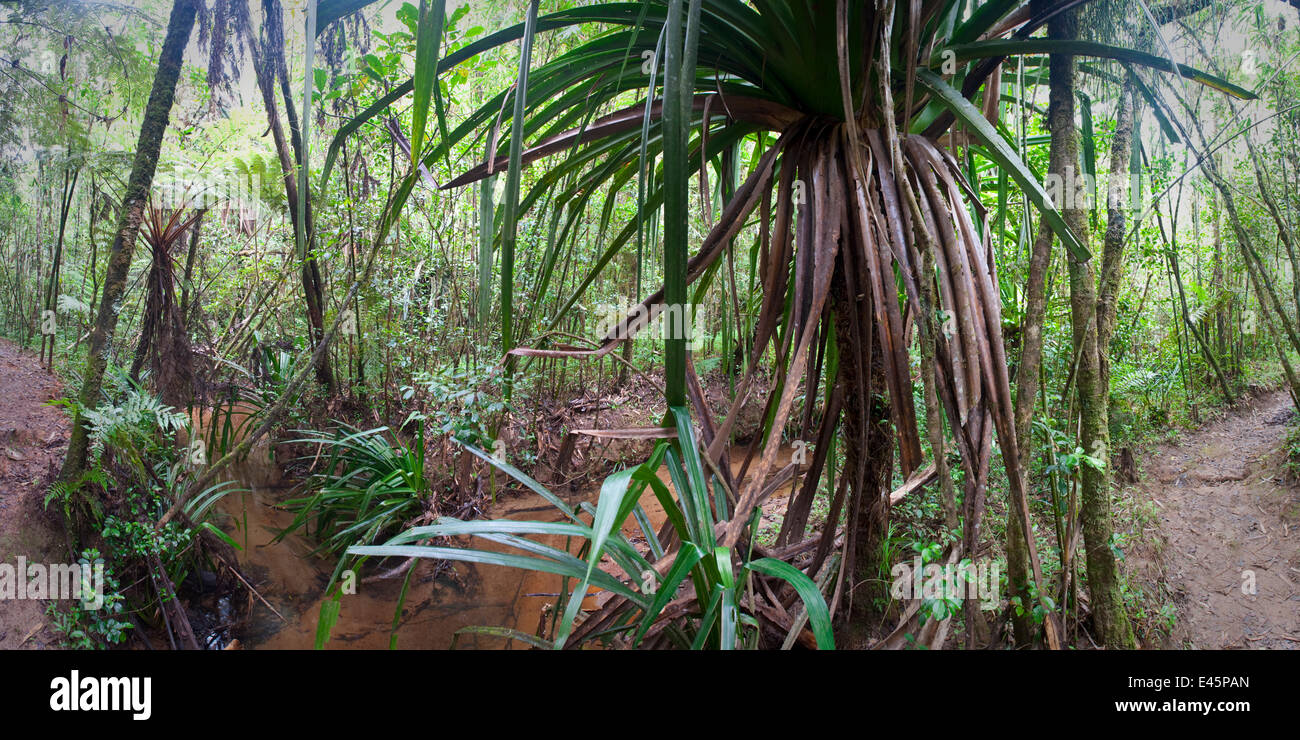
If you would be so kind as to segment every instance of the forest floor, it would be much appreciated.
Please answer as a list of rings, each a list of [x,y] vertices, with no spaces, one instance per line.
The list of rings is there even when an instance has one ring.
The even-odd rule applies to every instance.
[[[63,391],[56,376],[42,368],[36,355],[5,339],[0,339],[0,561],[17,569],[20,555],[30,562],[50,563],[67,561],[65,538],[58,513],[52,510],[47,512],[42,505],[44,494],[62,462],[68,439],[69,420],[61,410],[44,402],[62,397]],[[28,599],[0,599],[0,649],[39,648],[58,646],[57,635],[50,630],[45,601]]]
[[[1147,516],[1137,515],[1131,524],[1144,534],[1134,536],[1141,544],[1130,553],[1130,588],[1146,589],[1177,609],[1147,619],[1163,623],[1164,641],[1148,639],[1147,647],[1214,649],[1300,649],[1300,501],[1300,487],[1286,477],[1286,430],[1295,412],[1286,391],[1267,393],[1245,402],[1219,418],[1146,455],[1140,481],[1131,492],[1140,512],[1148,501]]]
[[[1287,478],[1285,437],[1294,412],[1285,391],[1257,396],[1204,426],[1140,456],[1141,481],[1129,487],[1127,505],[1133,507],[1132,516],[1119,512],[1130,528],[1127,549],[1130,588],[1149,647],[1220,649],[1295,649],[1300,647],[1300,486]],[[45,403],[64,394],[56,376],[44,370],[34,354],[0,338],[0,563],[16,564],[19,555],[31,562],[63,562],[67,557],[65,539],[57,512],[44,510],[42,498],[64,455],[70,426],[64,412]],[[59,644],[42,601],[0,599],[0,649],[53,647]]]

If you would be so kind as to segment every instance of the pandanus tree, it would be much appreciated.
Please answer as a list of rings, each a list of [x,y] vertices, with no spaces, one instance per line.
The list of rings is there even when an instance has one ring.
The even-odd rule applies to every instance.
[[[986,214],[952,150],[959,143],[995,164],[1018,185],[1077,261],[1091,256],[997,126],[1000,61],[1020,53],[1090,54],[1168,70],[1169,61],[1109,46],[1028,38],[1075,1],[1047,7],[1000,0],[970,8],[961,0],[896,3],[705,0],[648,0],[590,5],[538,17],[534,1],[526,21],[441,57],[442,2],[421,3],[415,75],[342,128],[327,157],[325,176],[343,139],[413,92],[411,170],[381,222],[380,241],[426,167],[436,167],[454,147],[483,139],[486,161],[443,186],[455,189],[504,171],[507,183],[498,219],[482,219],[500,247],[500,308],[506,371],[535,357],[603,357],[635,334],[647,315],[692,304],[714,280],[726,279],[735,238],[756,219],[755,263],[762,297],[734,402],[720,423],[707,410],[682,332],[665,338],[666,428],[649,464],[610,477],[588,521],[553,496],[571,524],[444,521],[407,531],[386,546],[352,548],[353,555],[442,557],[505,564],[574,576],[582,594],[590,582],[612,593],[601,609],[574,628],[578,598],[571,599],[556,632],[558,645],[643,622],[636,639],[733,647],[740,623],[767,637],[799,632],[793,602],[802,597],[820,641],[822,617],[851,605],[854,587],[876,575],[895,456],[907,492],[938,478],[955,519],[957,504],[946,462],[944,420],[963,465],[960,538],[948,553],[951,563],[976,551],[995,434],[1008,472],[1022,469],[1002,333],[1001,299]],[[662,283],[602,337],[575,347],[557,329],[614,257],[643,247],[651,223],[662,223]],[[553,224],[531,292],[546,295],[553,266],[577,236],[576,223],[599,204],[604,193],[599,256],[557,313],[546,319],[514,306],[514,246],[520,213]],[[473,110],[455,127],[448,125],[436,78],[480,52],[518,41],[523,51],[518,81]],[[737,184],[698,248],[688,241],[689,191],[696,176],[705,199],[711,172]],[[619,532],[647,485],[664,501],[670,521],[642,555]],[[775,548],[754,544],[755,507],[796,478]],[[592,38],[531,69],[533,35],[578,25]],[[431,537],[472,533],[522,550],[523,556],[413,544]],[[908,355],[913,340],[920,346],[930,465],[925,462]],[[1060,642],[1032,535],[1025,542],[1050,646]],[[766,404],[758,441],[744,447],[731,443],[740,411],[751,403]],[[813,446],[808,467],[777,464],[784,432],[792,427]],[[619,230],[606,232],[615,193],[637,191],[637,216]],[[585,561],[521,536],[530,533],[583,537]],[[1023,476],[1010,473],[1008,511],[1031,533]],[[829,478],[834,495],[823,531],[807,533],[814,496]],[[778,383],[770,394],[753,393],[762,363],[770,363]],[[627,584],[595,567],[606,554],[633,580]],[[536,162],[548,168],[522,193],[520,170]],[[947,621],[932,620],[920,637],[941,645]],[[837,470],[828,453],[836,434],[843,444],[845,463]],[[484,459],[549,495],[527,476],[485,454]],[[667,464],[677,495],[672,496],[653,474]],[[1180,67],[1183,75],[1219,86],[1223,81]],[[695,594],[677,598],[677,585],[689,576]],[[761,584],[737,587],[734,567]],[[983,90],[987,117],[970,101]],[[829,611],[811,582],[814,576],[829,599]],[[480,256],[491,260],[495,243],[489,237]]]
[[[188,209],[188,202],[181,202],[178,207],[167,208],[151,205],[143,221],[143,236],[151,251],[152,258],[146,281],[146,297],[141,323],[141,332],[129,374],[137,383],[141,371],[148,361],[162,401],[176,408],[187,408],[193,396],[193,371],[186,323],[176,296],[176,258],[173,252],[204,215],[201,209]]]

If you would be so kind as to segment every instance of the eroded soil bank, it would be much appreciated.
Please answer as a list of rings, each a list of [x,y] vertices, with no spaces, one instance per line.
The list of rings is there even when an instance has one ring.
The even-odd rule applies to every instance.
[[[42,368],[35,353],[23,350],[8,340],[0,338],[0,563],[14,564],[20,555],[30,562],[67,562],[66,544],[58,514],[45,511],[42,504],[47,485],[62,462],[68,439],[68,420],[62,410],[45,404],[62,396],[63,391],[56,377]],[[47,628],[46,601],[27,599],[0,599],[0,649],[57,647],[59,637]]]

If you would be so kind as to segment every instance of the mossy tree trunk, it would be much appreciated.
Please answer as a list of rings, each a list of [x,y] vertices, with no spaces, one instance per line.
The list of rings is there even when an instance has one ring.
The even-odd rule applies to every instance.
[[[1110,648],[1134,647],[1134,638],[1120,591],[1119,574],[1111,546],[1112,530],[1109,467],[1081,466],[1080,513],[1086,556],[1087,579],[1097,640]],[[1076,381],[1080,419],[1079,445],[1089,454],[1108,461],[1109,440],[1107,382],[1102,373],[1101,353],[1106,350],[1099,343],[1096,276],[1092,261],[1082,262],[1069,254],[1068,261],[1074,357],[1078,357]],[[1074,59],[1070,56],[1054,54],[1050,58],[1049,124],[1051,136],[1049,170],[1063,178],[1065,201],[1063,214],[1068,226],[1084,245],[1089,243],[1088,220],[1080,202],[1078,140],[1074,102]],[[1075,10],[1058,14],[1048,24],[1048,35],[1055,40],[1077,39],[1077,19]]]
[[[1025,490],[1029,490],[1029,472],[1032,455],[1031,421],[1039,390],[1043,343],[1043,330],[1046,308],[1046,277],[1050,263],[1053,233],[1044,219],[1039,226],[1031,252],[1026,308],[1021,328],[1021,357],[1016,373],[1016,391],[1014,415],[1017,438],[1021,443],[1024,454],[1020,472]],[[1032,604],[1033,599],[1028,587],[1032,577],[1028,549],[1019,516],[1007,515],[1006,546],[1009,598],[1019,597],[1022,605]],[[1013,633],[1017,647],[1028,647],[1034,644],[1036,630],[1030,610],[1026,609],[1021,613],[1012,615]]]
[[[103,291],[91,337],[79,400],[82,407],[93,408],[99,404],[104,374],[112,349],[112,341],[121,308],[138,234],[155,172],[162,143],[168,124],[176,87],[181,72],[184,51],[194,25],[198,0],[176,0],[173,6],[157,70],[141,127],[132,168],[124,195],[117,230],[108,256]],[[78,415],[74,423],[67,453],[60,475],[61,480],[76,481],[85,470],[88,446],[88,430]]]

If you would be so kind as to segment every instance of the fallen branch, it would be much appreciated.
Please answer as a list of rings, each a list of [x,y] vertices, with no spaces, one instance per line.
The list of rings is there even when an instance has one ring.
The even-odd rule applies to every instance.
[[[889,494],[889,502],[891,507],[897,505],[903,498],[919,489],[929,485],[937,479],[937,467],[932,463],[928,467],[916,472],[901,486]]]
[[[218,556],[217,559],[224,564],[237,579],[273,613],[287,624],[288,620],[281,614],[239,573],[237,569]]]

